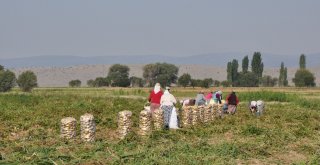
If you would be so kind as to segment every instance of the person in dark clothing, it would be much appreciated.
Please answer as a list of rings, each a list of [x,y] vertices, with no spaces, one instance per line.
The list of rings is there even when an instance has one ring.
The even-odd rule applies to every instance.
[[[237,105],[239,104],[239,100],[234,91],[232,91],[226,98],[226,103],[228,106],[228,110],[226,111],[230,114],[234,114],[236,111]]]

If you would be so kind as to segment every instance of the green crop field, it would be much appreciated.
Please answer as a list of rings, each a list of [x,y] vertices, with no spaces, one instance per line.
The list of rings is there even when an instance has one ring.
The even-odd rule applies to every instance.
[[[8,93],[0,93],[0,164],[292,164],[320,164],[320,88],[222,88],[224,97],[232,90],[236,91],[241,102],[235,115],[226,116],[222,118],[215,118],[214,122],[176,130],[153,131],[149,137],[142,137],[137,134],[138,128],[139,113],[144,107],[150,88],[38,88],[29,93],[23,93],[16,89]],[[94,114],[96,125],[96,142],[86,143],[80,140],[80,128],[79,117],[86,113]],[[133,132],[121,141],[116,135],[117,123],[117,113],[124,110],[129,110],[133,112]],[[69,141],[60,138],[60,119],[71,116],[77,119],[77,136],[75,140]],[[257,100],[264,99],[266,106],[264,116],[257,117],[250,114],[247,107],[249,100]],[[197,92],[202,89],[182,88],[172,88],[172,93],[179,99],[195,97]]]

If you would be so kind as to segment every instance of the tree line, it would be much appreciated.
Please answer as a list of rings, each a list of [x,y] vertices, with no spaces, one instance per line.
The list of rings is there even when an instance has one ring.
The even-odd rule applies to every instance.
[[[33,71],[27,71],[23,72],[16,78],[15,74],[11,71],[7,69],[5,69],[1,64],[0,66],[0,92],[5,92],[9,91],[14,87],[17,85],[18,85],[21,90],[25,92],[29,92],[35,87],[37,87],[37,78]]]
[[[242,60],[242,70],[238,72],[239,65],[238,61],[235,59],[227,63],[227,75],[226,80],[222,81],[215,80],[211,78],[199,79],[193,79],[189,73],[185,73],[178,77],[179,68],[173,64],[165,63],[158,63],[148,64],[143,67],[143,77],[129,76],[130,69],[127,65],[115,64],[110,67],[106,77],[98,77],[87,81],[87,85],[90,87],[105,87],[109,86],[114,87],[152,87],[158,82],[163,86],[169,86],[172,84],[176,84],[183,87],[199,87],[208,88],[212,86],[222,86],[227,87],[231,86],[238,87],[254,87],[263,86],[272,87],[277,85],[281,87],[288,86],[287,73],[287,67],[285,67],[284,62],[281,62],[278,77],[273,77],[269,75],[263,75],[264,65],[262,61],[262,56],[260,52],[254,52],[252,59],[250,64],[249,57],[245,56]],[[17,85],[24,91],[28,92],[32,90],[32,88],[37,87],[37,76],[31,71],[26,71],[20,74],[17,79],[13,72],[0,65],[0,92],[6,92]],[[316,87],[314,75],[306,68],[306,56],[302,54],[299,60],[299,68],[296,72],[294,77],[292,80],[297,87]],[[81,81],[77,79],[69,81],[69,87],[81,87]]]
[[[288,86],[287,71],[287,67],[285,67],[284,62],[281,62],[278,77],[273,77],[269,75],[263,75],[264,67],[261,52],[254,52],[251,63],[250,63],[248,55],[242,59],[242,70],[238,72],[239,65],[238,61],[235,59],[227,63],[227,80],[221,81],[215,80],[211,78],[199,79],[193,79],[189,73],[185,73],[178,77],[179,68],[173,64],[163,63],[146,64],[143,68],[143,78],[133,76],[129,78],[129,67],[125,65],[115,64],[110,67],[107,77],[97,77],[96,79],[88,80],[87,85],[91,87],[111,86],[114,87],[152,87],[157,81],[163,86],[169,86],[172,84],[176,84],[183,87],[199,87],[208,88],[212,86],[222,86],[227,87],[231,86],[236,87],[257,87],[259,86],[272,87],[277,85],[281,87]],[[310,71],[306,69],[306,58],[304,54],[302,54],[299,61],[300,69],[298,69],[293,80],[295,86],[300,87],[306,86],[310,87],[315,86],[314,76]],[[251,67],[249,69],[249,63]],[[76,81],[74,80],[70,82]]]

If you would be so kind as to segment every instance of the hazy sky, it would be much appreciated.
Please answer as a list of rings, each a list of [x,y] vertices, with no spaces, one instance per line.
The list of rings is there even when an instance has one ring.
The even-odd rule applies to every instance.
[[[282,54],[297,56],[302,53],[320,53],[320,0],[193,0],[163,0],[159,1],[147,0],[53,0],[0,0],[0,58],[22,57],[46,55],[104,56],[111,55],[139,55],[158,54],[172,56],[178,56],[228,52],[250,52],[259,51],[263,53]]]

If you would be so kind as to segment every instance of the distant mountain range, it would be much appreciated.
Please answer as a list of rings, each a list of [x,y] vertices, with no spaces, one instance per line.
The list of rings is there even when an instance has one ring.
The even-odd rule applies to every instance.
[[[237,59],[240,65],[244,56],[248,54],[246,54],[240,53],[214,53],[210,54],[197,55],[184,57],[177,57],[158,55],[146,55],[124,56],[100,56],[90,57],[68,56],[37,56],[20,58],[0,59],[0,64],[7,68],[39,67],[62,67],[80,65],[112,64],[120,63],[121,64],[144,64],[160,62],[165,62],[180,65],[194,64],[197,65],[209,65],[221,67],[225,67],[229,61],[233,59]],[[266,54],[262,54],[262,60],[265,67],[280,67],[280,63],[283,61],[286,67],[298,67],[299,63],[299,55],[294,56],[290,55],[282,55]],[[307,67],[311,67],[320,66],[320,53],[315,54],[310,54],[306,55],[307,63]],[[252,54],[249,54],[248,53],[250,61],[252,58]]]

